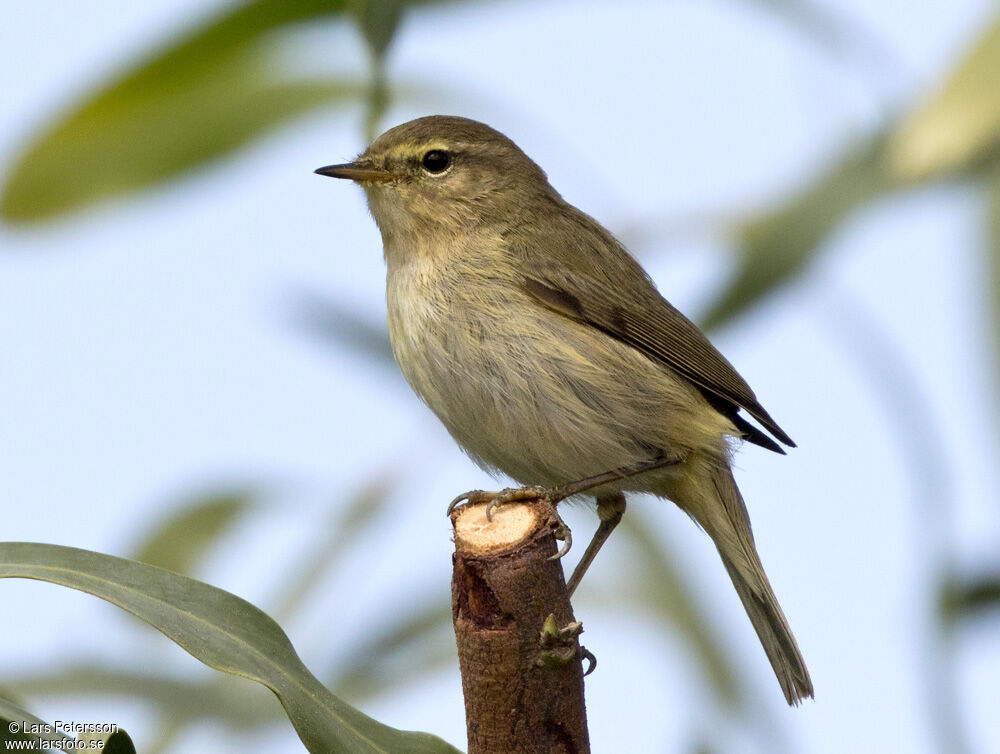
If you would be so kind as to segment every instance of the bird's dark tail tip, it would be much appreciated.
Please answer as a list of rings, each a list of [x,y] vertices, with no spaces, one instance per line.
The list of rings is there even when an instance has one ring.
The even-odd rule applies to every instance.
[[[751,585],[734,565],[724,557],[725,564],[735,588],[756,631],[779,682],[789,705],[798,706],[803,700],[814,697],[814,690],[810,676],[793,635],[762,569],[759,570],[760,583]]]

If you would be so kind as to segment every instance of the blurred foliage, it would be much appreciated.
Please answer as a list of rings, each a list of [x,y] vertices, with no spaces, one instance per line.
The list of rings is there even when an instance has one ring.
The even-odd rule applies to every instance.
[[[1000,139],[1000,17],[986,30],[965,58],[932,96],[925,100],[898,125],[892,134],[888,149],[888,162],[894,175],[905,181],[931,178],[956,172],[968,171],[981,161],[995,158]]]
[[[99,201],[148,188],[224,157],[297,117],[318,107],[365,103],[368,109],[367,130],[370,138],[389,101],[383,62],[406,11],[413,7],[443,4],[449,0],[255,0],[238,2],[171,41],[94,92],[33,137],[12,169],[0,194],[0,217],[11,223],[32,223],[51,220]],[[276,35],[293,27],[350,20],[358,27],[370,53],[371,70],[367,83],[348,77],[318,78],[287,71],[275,49]],[[841,52],[849,41],[865,38],[863,30],[816,5],[800,0],[753,0],[825,49]]]
[[[633,541],[634,550],[639,560],[639,570],[630,574],[629,584],[636,592],[632,599],[640,610],[652,611],[678,635],[684,639],[697,659],[696,664],[705,674],[714,693],[713,697],[721,701],[725,707],[744,710],[748,707],[747,684],[741,680],[743,674],[727,655],[718,636],[679,568],[673,561],[670,547],[661,539],[651,533],[657,529],[633,506],[621,527]]]
[[[455,664],[456,660],[451,608],[447,600],[429,598],[424,606],[412,612],[402,611],[402,618],[375,625],[370,633],[347,653],[347,662],[340,664],[329,680],[329,686],[347,698],[360,699],[374,697],[418,680],[432,672]]]
[[[79,209],[98,200],[144,188],[228,154],[280,124],[319,106],[357,101],[365,90],[362,81],[293,76],[280,70],[265,34],[292,23],[342,11],[342,3],[325,0],[265,0],[239,6],[184,38],[94,94],[33,139],[9,175],[0,202],[0,215],[10,222],[37,222]]]
[[[1000,610],[1000,575],[989,575],[974,579],[963,579],[953,578],[946,581],[941,590],[940,611],[947,625],[954,626],[958,621],[976,618],[988,613],[995,614]]]
[[[382,61],[407,5],[430,4],[436,0],[258,0],[238,3],[170,43],[84,99],[32,139],[11,171],[0,195],[0,217],[11,223],[30,223],[51,220],[102,200],[150,187],[224,157],[295,118],[319,107],[367,102],[371,130],[389,102]],[[355,19],[371,52],[372,74],[367,82],[349,77],[318,77],[293,73],[282,66],[275,34],[300,24]]]
[[[147,537],[136,549],[134,559],[183,574],[192,574],[208,551],[239,517],[252,507],[256,492],[244,490],[233,490],[200,497],[192,502],[184,502],[172,507],[170,517],[152,532]]]
[[[311,554],[308,550],[295,566],[295,572],[283,579],[275,613],[282,621],[292,617],[306,602],[312,590],[318,586],[324,576],[332,571],[339,560],[364,532],[368,530],[379,515],[385,511],[391,500],[392,480],[389,475],[377,476],[368,481],[360,491],[348,497],[346,503],[332,509],[330,521],[321,529],[322,536],[312,548]]]
[[[738,235],[737,263],[733,276],[711,304],[702,324],[714,329],[745,312],[759,300],[789,284],[809,268],[832,233],[855,212],[890,193],[943,180],[977,180],[996,163],[1000,136],[1000,21],[998,17],[935,95],[920,103],[906,118],[890,120],[886,126],[814,179],[812,183],[781,206],[743,226]],[[991,296],[1000,296],[1000,289],[993,285]]]
[[[281,628],[260,610],[227,592],[172,572],[138,562],[68,547],[30,543],[1,543],[0,548],[0,578],[30,578],[63,585],[98,596],[144,620],[207,665],[221,671],[257,681],[271,689],[278,698],[307,749],[317,754],[333,751],[370,752],[399,752],[443,754],[457,750],[430,734],[402,732],[376,722],[329,692],[304,666]]]
[[[336,16],[344,11],[346,3],[335,0],[261,0],[236,5],[160,50],[83,101],[34,138],[11,171],[0,199],[0,216],[10,222],[34,222],[51,219],[102,199],[144,188],[228,154],[283,122],[322,105],[357,101],[365,90],[362,81],[294,77],[280,70],[267,35],[293,24]]]
[[[731,279],[716,297],[701,322],[705,328],[715,328],[744,313],[761,299],[800,275],[821,251],[824,242],[846,217],[886,190],[887,181],[880,155],[883,141],[877,138],[854,149],[807,188],[782,206],[762,217],[746,224],[741,231],[736,269]]]
[[[279,722],[281,718],[280,708],[269,693],[256,693],[260,689],[238,679],[226,676],[213,677],[209,680],[170,677],[152,674],[145,669],[113,669],[105,666],[69,661],[50,671],[30,673],[9,678],[9,684],[25,696],[49,699],[60,697],[85,697],[92,700],[98,697],[126,700],[144,699],[162,718],[178,722],[182,726],[210,720],[237,731],[254,729]],[[150,747],[160,742],[148,741],[145,746]]]
[[[389,98],[384,63],[386,54],[402,18],[404,7],[407,3],[402,0],[355,0],[351,5],[352,14],[367,43],[372,65],[367,97],[368,111],[366,121],[366,136],[369,141],[374,137],[377,126],[389,103]]]

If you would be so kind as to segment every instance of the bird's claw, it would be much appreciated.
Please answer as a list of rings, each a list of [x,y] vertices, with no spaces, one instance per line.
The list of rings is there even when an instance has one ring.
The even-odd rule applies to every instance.
[[[507,503],[538,499],[549,500],[548,489],[538,486],[529,486],[518,488],[507,488],[498,492],[490,492],[482,490],[473,490],[457,496],[448,506],[447,513],[449,517],[460,504],[474,505],[486,503],[486,519],[492,522],[492,516],[496,507]]]
[[[473,498],[478,495],[484,494],[484,490],[473,490],[461,494],[454,498],[449,504],[447,508],[447,514],[450,518],[456,507],[464,501],[471,503]]]
[[[558,560],[565,556],[570,550],[573,542],[571,530],[559,515],[557,511],[553,507],[553,512],[556,519],[556,525],[553,533],[555,538],[563,542],[558,552],[548,558],[550,560]]]
[[[580,652],[582,659],[587,661],[588,665],[586,670],[584,671],[583,676],[586,677],[596,670],[597,664],[597,659],[595,655],[583,646],[580,644]]]

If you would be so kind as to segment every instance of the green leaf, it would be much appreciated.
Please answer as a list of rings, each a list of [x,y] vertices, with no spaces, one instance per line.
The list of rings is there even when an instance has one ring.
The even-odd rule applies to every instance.
[[[162,50],[87,98],[35,137],[11,170],[0,200],[0,216],[12,222],[35,222],[50,219],[101,200],[150,186],[227,154],[287,120],[321,105],[359,101],[365,89],[360,82],[334,79],[290,79],[279,73],[266,44],[268,33],[281,27],[343,12],[343,0],[262,0],[241,4]]]
[[[1000,16],[988,28],[941,87],[902,121],[891,137],[888,150],[888,162],[894,174],[903,180],[916,180],[971,167],[989,153],[1000,148]]]
[[[251,508],[256,493],[248,490],[232,490],[213,494],[182,505],[181,509],[168,518],[136,548],[135,560],[181,573],[191,573],[215,542],[240,516]]]
[[[1,543],[0,548],[0,577],[29,578],[52,582],[90,593],[118,606],[152,625],[202,662],[221,671],[258,681],[274,691],[309,752],[408,752],[433,754],[458,751],[431,734],[403,732],[378,723],[330,693],[304,666],[281,628],[260,610],[232,594],[184,576],[138,562],[73,548],[33,543]]]
[[[892,187],[885,174],[881,153],[882,141],[877,138],[854,150],[804,191],[768,215],[749,223],[741,230],[736,272],[711,305],[701,322],[707,329],[716,328],[743,313],[762,298],[794,279],[817,257],[825,240],[854,211]]]

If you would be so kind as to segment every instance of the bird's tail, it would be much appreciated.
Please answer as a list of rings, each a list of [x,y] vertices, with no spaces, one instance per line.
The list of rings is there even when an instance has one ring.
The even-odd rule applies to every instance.
[[[813,686],[807,669],[791,630],[770,585],[756,550],[745,505],[728,465],[708,463],[697,474],[688,477],[687,493],[674,498],[707,532],[715,543],[734,586],[757,633],[789,704],[796,705],[805,698],[813,696]],[[711,485],[706,484],[706,478],[711,478]]]

